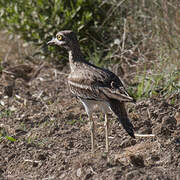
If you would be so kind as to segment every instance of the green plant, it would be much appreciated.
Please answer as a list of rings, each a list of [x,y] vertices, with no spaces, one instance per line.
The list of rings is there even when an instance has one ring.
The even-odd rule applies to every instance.
[[[72,125],[76,124],[77,122],[77,120],[76,119],[72,119],[72,120],[67,122],[67,124]]]
[[[106,3],[101,5],[101,0],[89,0],[85,1],[81,0],[60,1],[54,0],[49,1],[37,0],[38,1],[32,0],[27,1],[25,0],[1,0],[0,5],[0,22],[1,28],[5,28],[12,32],[21,36],[25,40],[41,46],[40,52],[35,52],[35,55],[41,53],[45,55],[50,55],[54,58],[57,57],[63,59],[63,55],[57,54],[56,48],[51,47],[48,49],[52,51],[47,51],[47,42],[58,31],[67,29],[71,29],[78,33],[81,38],[80,42],[85,52],[89,49],[93,49],[93,43],[95,38],[97,42],[103,42],[104,38],[104,33],[108,31],[108,25],[104,26],[102,30],[97,33],[97,27],[100,26],[106,17],[106,12],[110,5]],[[102,47],[101,43],[96,43],[98,47]]]
[[[180,77],[180,70],[175,68],[176,69],[169,70],[169,65],[171,61],[170,60],[165,62],[168,64],[164,65],[162,62],[157,64],[153,71],[149,72],[148,73],[146,69],[143,74],[142,72],[141,74],[136,77],[137,81],[139,82],[137,88],[134,92],[136,98],[140,98],[139,99],[144,97],[147,98],[154,96],[169,96],[173,94],[177,94],[180,93],[180,83],[179,85]],[[158,70],[157,68],[162,67]],[[164,68],[163,70],[161,69]]]
[[[12,142],[15,142],[16,140],[16,139],[10,136],[5,136],[6,139]]]
[[[4,110],[0,112],[0,118],[7,118],[11,116],[12,114],[14,112],[9,109],[4,109]]]
[[[15,142],[17,140],[11,136],[9,136],[4,128],[1,128],[0,131],[0,141],[5,138],[6,139],[12,142]]]

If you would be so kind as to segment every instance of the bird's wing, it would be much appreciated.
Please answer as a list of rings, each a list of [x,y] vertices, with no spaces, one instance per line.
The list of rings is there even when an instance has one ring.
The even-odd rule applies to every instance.
[[[76,96],[85,99],[98,100],[106,98],[105,95],[103,98],[103,93],[102,95],[101,93],[102,97],[100,97],[100,93],[98,89],[99,88],[96,88],[94,83],[95,81],[95,77],[91,71],[85,70],[80,70],[80,69],[76,71],[75,72],[70,74],[68,78],[68,82],[71,92]]]
[[[131,137],[135,138],[134,132],[134,128],[128,117],[125,107],[125,104],[117,100],[113,99],[112,98],[109,102],[110,106],[111,109],[118,118],[119,122],[121,123],[123,127],[126,131]]]
[[[113,73],[107,70],[93,66],[81,66],[69,75],[68,80],[71,92],[75,95],[82,98],[88,99],[101,100],[116,99],[122,102],[132,102],[134,101],[132,97],[130,97],[120,79]]]

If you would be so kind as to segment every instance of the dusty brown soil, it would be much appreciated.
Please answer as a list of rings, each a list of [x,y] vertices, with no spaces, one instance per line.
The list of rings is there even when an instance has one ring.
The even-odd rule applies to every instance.
[[[136,105],[130,104],[126,105],[137,134],[155,134],[155,137],[137,137],[136,140],[130,138],[116,120],[116,119],[111,113],[109,116],[111,122],[110,141],[110,152],[108,156],[105,152],[105,139],[102,115],[98,113],[93,114],[96,121],[96,152],[93,156],[90,152],[91,148],[89,126],[86,114],[81,104],[69,92],[66,83],[68,70],[59,71],[50,65],[41,71],[40,75],[27,86],[23,85],[21,80],[17,80],[13,98],[11,99],[8,107],[7,98],[4,98],[2,82],[0,86],[0,179],[38,179],[49,179],[63,179],[67,180],[76,179],[111,180],[125,179],[129,180],[136,179],[170,179],[180,179],[180,95],[173,95],[167,99],[157,97],[155,98],[138,101]],[[22,62],[23,57],[18,54],[18,47],[16,41],[11,42],[7,41],[7,37],[1,34],[0,38],[1,42],[1,59],[5,58],[7,54],[7,49],[12,48],[7,59],[10,64],[17,64]],[[36,63],[25,61],[31,65],[36,67],[41,64],[40,60]],[[17,141],[8,140],[8,137],[13,137]]]

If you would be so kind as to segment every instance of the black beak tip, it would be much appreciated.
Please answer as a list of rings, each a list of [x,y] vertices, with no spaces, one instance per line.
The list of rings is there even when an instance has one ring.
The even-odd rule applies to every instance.
[[[48,44],[46,45],[53,45],[55,43],[54,38],[46,43]]]
[[[49,41],[48,40],[47,45],[51,45],[52,43],[53,42]]]

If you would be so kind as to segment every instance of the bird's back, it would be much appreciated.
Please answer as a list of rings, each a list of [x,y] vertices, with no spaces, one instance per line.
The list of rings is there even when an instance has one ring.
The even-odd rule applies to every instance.
[[[68,82],[71,90],[73,94],[79,97],[90,99],[99,100],[106,100],[110,98],[117,98],[118,94],[122,96],[120,97],[119,95],[119,98],[123,101],[133,101],[133,100],[128,94],[122,82],[119,77],[118,77],[112,72],[106,69],[98,67],[88,62],[84,61],[79,61],[81,62],[76,62],[75,61],[76,65],[74,69],[70,74],[68,78]],[[110,95],[114,94],[114,96]]]

